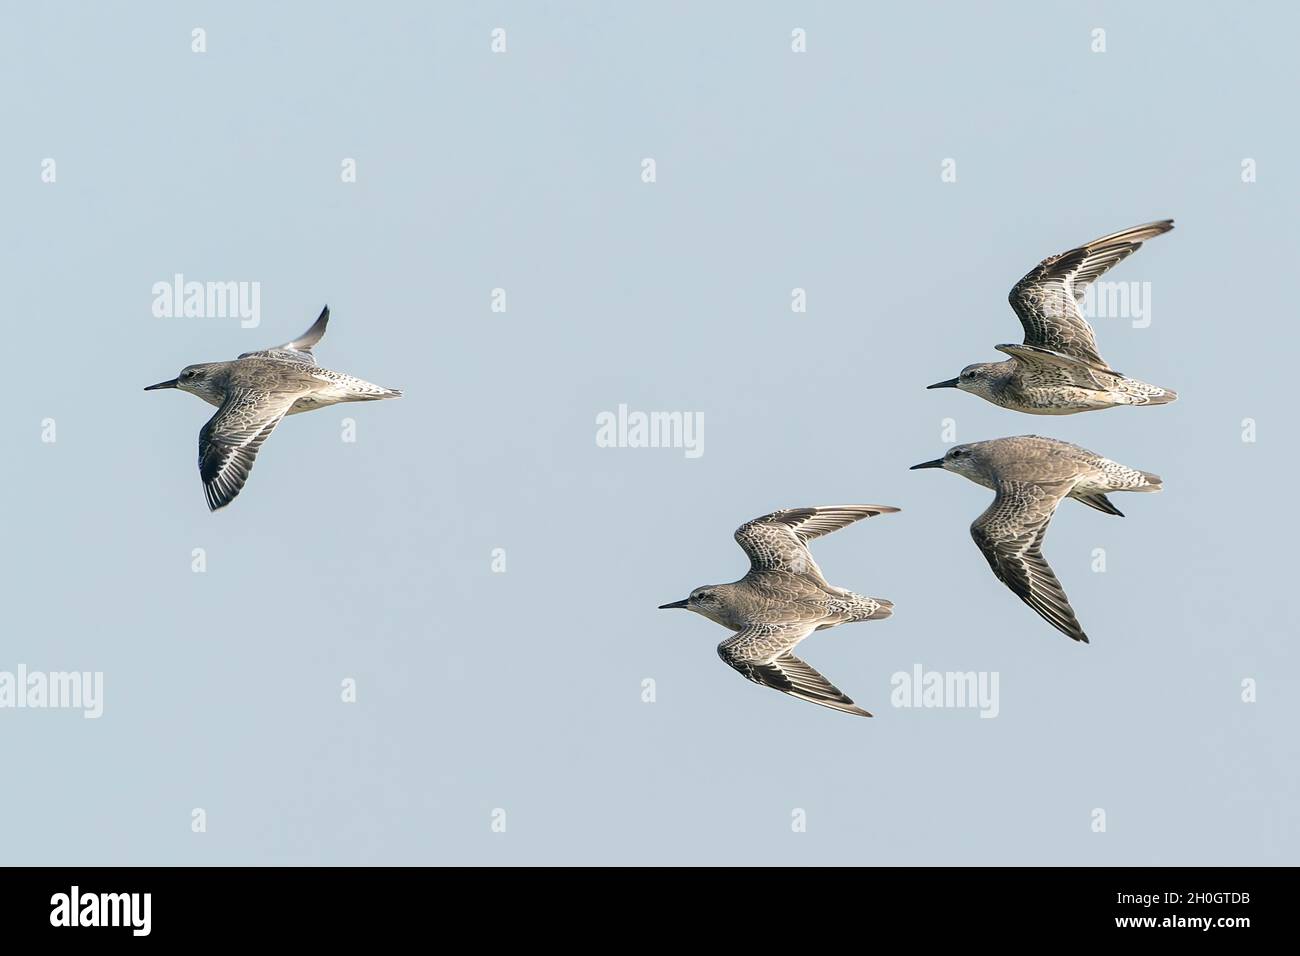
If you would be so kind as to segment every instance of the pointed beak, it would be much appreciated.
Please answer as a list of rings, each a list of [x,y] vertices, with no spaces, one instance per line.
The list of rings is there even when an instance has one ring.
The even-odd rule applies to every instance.
[[[956,378],[951,379],[935,383],[931,385],[927,386],[927,390],[943,388],[954,388],[958,386],[958,379]]]
[[[688,607],[689,599],[685,599],[659,606],[659,609],[683,609]]]
[[[173,379],[149,386],[144,389],[145,391],[179,387],[178,386],[178,379]]]
[[[931,468],[943,468],[944,464],[944,459],[940,458],[911,466],[910,470],[915,470]]]

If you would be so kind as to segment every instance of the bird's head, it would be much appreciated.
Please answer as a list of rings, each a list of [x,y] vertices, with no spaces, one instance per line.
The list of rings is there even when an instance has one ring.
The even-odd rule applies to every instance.
[[[146,391],[159,389],[174,388],[189,392],[215,404],[220,404],[224,391],[222,383],[218,380],[220,371],[227,363],[205,363],[186,366],[176,378],[146,387]]]
[[[686,599],[662,605],[659,609],[689,609],[718,623],[726,623],[723,619],[725,614],[723,596],[724,585],[711,585],[695,588]]]
[[[957,377],[930,385],[927,389],[954,388],[988,398],[992,395],[994,387],[1004,376],[1004,367],[1006,363],[1000,362],[976,363],[965,367]]]
[[[953,445],[942,458],[913,465],[910,470],[933,468],[941,468],[964,476],[978,483],[987,484],[992,478],[992,468],[982,447],[982,443]]]

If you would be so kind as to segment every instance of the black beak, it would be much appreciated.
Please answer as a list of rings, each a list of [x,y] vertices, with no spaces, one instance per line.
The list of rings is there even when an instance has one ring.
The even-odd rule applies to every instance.
[[[145,391],[169,388],[178,388],[178,379],[173,379],[149,386],[144,389]]]
[[[931,389],[946,388],[954,388],[958,386],[958,378],[954,378],[927,386],[927,390]]]
[[[944,459],[940,458],[911,466],[910,470],[915,470],[931,468],[942,468],[944,464]]]
[[[659,609],[683,609],[688,607],[689,598],[659,606]]]

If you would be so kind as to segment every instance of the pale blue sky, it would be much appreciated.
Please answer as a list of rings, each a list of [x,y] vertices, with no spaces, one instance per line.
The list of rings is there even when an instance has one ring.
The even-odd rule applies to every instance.
[[[7,4],[0,44],[6,149],[0,152],[8,306],[4,567],[8,615],[0,668],[104,671],[104,714],[1,710],[3,862],[64,864],[487,863],[1191,864],[1298,863],[1296,605],[1290,598],[1296,511],[1271,485],[1297,468],[1292,402],[1297,237],[1294,12],[1284,5],[1003,3],[995,13],[960,4],[519,4]],[[1041,257],[1119,228],[1169,215],[1178,223],[1112,274],[1153,288],[1152,327],[1099,319],[1102,353],[1124,372],[1180,391],[1176,405],[1051,419],[1020,416],[957,393],[923,390],[1020,335],[1006,290]],[[831,582],[896,603],[894,619],[819,633],[801,653],[878,717],[857,720],[749,685],[716,658],[717,625],[655,606],[744,571],[733,528],[780,506],[877,501],[904,509],[817,541],[814,553]],[[944,417],[964,440],[1041,432],[1164,476],[1165,493],[1117,500],[1127,519],[1062,506],[1045,547],[1094,643],[1072,646],[995,582],[966,532],[989,493],[955,476],[906,468],[941,454]],[[228,510],[207,513],[195,465],[196,435],[212,409],[188,395],[139,391],[191,362],[221,359],[297,336],[328,301],[334,314],[320,362],[407,392],[404,399],[292,417],[266,443],[246,491]],[[889,675],[916,665],[1000,674],[1000,716],[890,708]],[[174,275],[262,283],[262,322],[154,318],[149,289]],[[595,415],[618,408],[703,412],[705,453],[595,447]],[[791,288],[808,289],[808,313],[790,312]],[[506,28],[509,53],[489,52],[492,28]],[[508,313],[489,311],[492,288],[508,290]],[[339,182],[344,157],[358,160],[358,183]],[[790,52],[792,28],[807,29],[808,53]],[[1240,702],[1242,679],[1258,680],[1258,703]],[[656,158],[658,182],[640,182],[642,158]],[[357,704],[338,700],[345,677],[358,681]],[[208,811],[208,832],[190,832],[193,807]],[[1092,28],[1107,30],[1107,53],[1090,52]],[[191,53],[193,27],[206,28],[208,52]],[[957,159],[958,182],[939,182],[945,157]],[[1258,182],[1241,183],[1244,157],[1258,161]],[[43,418],[57,421],[57,443],[39,441]],[[340,441],[342,418],[357,420],[357,442]],[[1245,417],[1258,420],[1258,442],[1240,441]],[[507,573],[491,573],[492,549],[506,549]],[[792,809],[807,811],[807,833],[791,833]],[[1095,807],[1107,810],[1107,833],[1090,832]],[[656,680],[657,702],[641,703],[642,679]]]

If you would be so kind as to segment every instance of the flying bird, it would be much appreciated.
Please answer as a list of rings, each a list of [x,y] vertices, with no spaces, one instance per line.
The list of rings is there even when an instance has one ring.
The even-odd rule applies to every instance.
[[[1174,391],[1129,378],[1111,368],[1098,352],[1093,330],[1084,317],[1081,306],[1090,284],[1141,247],[1144,241],[1172,230],[1173,220],[1163,220],[1126,229],[1044,260],[1012,288],[1008,299],[1024,327],[1024,344],[1002,344],[994,347],[1011,357],[1005,361],[967,365],[958,377],[930,385],[930,389],[953,387],[979,396],[994,404],[1031,414],[1063,415],[1124,405],[1158,405],[1172,402],[1178,397]]]
[[[846,505],[781,510],[741,525],[734,537],[751,561],[750,571],[737,582],[695,588],[685,600],[663,605],[659,609],[686,608],[736,632],[717,646],[721,659],[751,681],[806,701],[858,716],[872,716],[792,652],[810,633],[844,623],[884,619],[891,615],[893,603],[881,598],[866,597],[828,584],[808,549],[808,542],[864,518],[899,511],[884,505]]]
[[[1089,642],[1059,581],[1041,553],[1041,547],[1050,521],[1062,498],[1070,497],[1106,514],[1124,516],[1107,498],[1108,491],[1160,492],[1162,480],[1154,474],[1133,469],[1066,442],[1029,435],[952,446],[943,458],[914,465],[911,470],[942,467],[996,492],[993,502],[971,525],[971,535],[988,562],[995,576],[1025,603],[1064,634],[1079,642]]]
[[[329,318],[328,305],[308,330],[290,342],[261,351],[242,353],[236,360],[188,365],[176,378],[147,387],[145,391],[175,388],[194,394],[219,409],[200,431],[198,464],[208,507],[212,512],[227,505],[242,491],[261,445],[283,417],[343,402],[379,400],[398,397],[403,393],[318,366],[311,350],[324,335]]]

